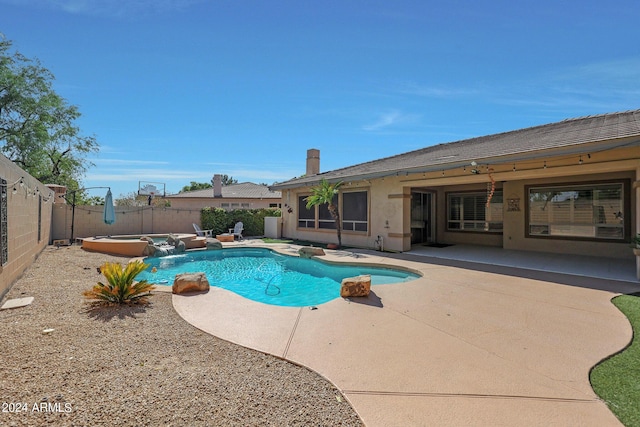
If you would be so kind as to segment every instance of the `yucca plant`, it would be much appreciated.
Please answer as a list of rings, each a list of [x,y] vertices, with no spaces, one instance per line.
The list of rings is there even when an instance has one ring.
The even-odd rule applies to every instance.
[[[108,283],[106,284],[99,282],[90,290],[84,292],[83,295],[87,298],[115,304],[133,304],[137,303],[142,304],[146,303],[151,290],[155,287],[145,280],[135,282],[135,277],[141,272],[145,270],[149,265],[139,261],[129,263],[124,267],[119,263],[111,263],[107,262],[100,267],[101,272],[106,278]]]

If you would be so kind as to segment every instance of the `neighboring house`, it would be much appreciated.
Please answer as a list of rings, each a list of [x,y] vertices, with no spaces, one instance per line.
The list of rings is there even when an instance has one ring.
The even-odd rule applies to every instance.
[[[213,188],[187,192],[166,196],[166,199],[170,201],[172,208],[199,209],[206,207],[214,207],[223,208],[229,210],[242,209],[281,208],[281,193],[278,191],[272,191],[266,186],[248,182],[228,185],[222,185],[221,179],[221,175],[214,175],[213,181]]]
[[[319,174],[319,151],[314,149],[308,151],[306,176],[271,185],[271,189],[283,191],[283,236],[322,242],[336,242],[335,225],[324,205],[307,211],[305,199],[321,180],[343,183],[337,199],[342,221],[342,239],[344,245],[408,252],[413,245],[444,244],[472,244],[523,250],[618,257],[632,257],[629,240],[640,228],[638,185],[640,178],[640,110],[580,118],[503,133],[432,146],[410,152]]]

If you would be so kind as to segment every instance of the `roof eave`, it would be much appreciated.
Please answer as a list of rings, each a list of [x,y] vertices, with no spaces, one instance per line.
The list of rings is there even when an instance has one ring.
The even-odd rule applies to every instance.
[[[331,177],[331,171],[313,177],[313,179],[303,178],[269,186],[270,190],[280,191],[295,188],[314,186],[325,180],[331,183],[343,181],[359,181],[383,178],[402,174],[425,173],[460,168],[470,165],[473,160],[478,164],[491,165],[529,160],[541,159],[558,156],[588,154],[595,147],[599,150],[636,146],[640,146],[640,137],[620,138],[559,147],[549,149],[503,155],[460,159],[455,162],[441,163],[408,168],[398,168],[372,173],[344,175]]]

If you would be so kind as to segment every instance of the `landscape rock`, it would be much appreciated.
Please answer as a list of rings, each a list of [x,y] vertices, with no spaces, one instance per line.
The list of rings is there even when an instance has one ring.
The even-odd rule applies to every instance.
[[[313,256],[324,256],[325,254],[324,250],[322,248],[310,247],[303,247],[298,250],[299,255],[304,258],[309,258]]]
[[[353,297],[368,296],[370,292],[371,282],[371,275],[360,275],[354,277],[346,278],[342,280],[341,285],[340,296],[344,298],[349,297]]]
[[[175,294],[180,294],[192,292],[196,292],[209,291],[210,285],[206,277],[205,273],[201,272],[196,273],[184,273],[176,275],[174,281],[172,288],[172,292]]]
[[[144,256],[151,256],[151,257],[155,256],[157,249],[153,244],[151,244],[144,248],[143,253]]]
[[[208,250],[212,249],[213,250],[223,249],[222,244],[218,239],[212,238],[207,238],[206,242],[206,246]]]
[[[168,245],[175,247],[174,248],[174,253],[181,253],[185,251],[186,250],[186,246],[184,242],[174,234],[169,234],[166,241]]]

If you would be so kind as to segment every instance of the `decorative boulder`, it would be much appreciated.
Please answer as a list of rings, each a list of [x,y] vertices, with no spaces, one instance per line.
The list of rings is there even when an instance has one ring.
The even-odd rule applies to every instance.
[[[156,255],[156,252],[157,248],[153,244],[149,244],[144,248],[143,253],[144,256],[150,256],[152,257]]]
[[[147,241],[150,245],[153,245],[154,244],[154,240],[150,237],[146,236],[143,236],[139,238],[141,239],[139,240],[143,241]]]
[[[303,247],[298,250],[299,255],[304,258],[309,258],[313,256],[324,256],[325,254],[324,250],[322,248],[310,247]]]
[[[175,248],[174,251],[176,253],[181,253],[185,251],[186,247],[185,243],[180,240],[176,235],[172,234],[170,234],[167,238],[166,242]]]
[[[199,272],[197,273],[184,273],[176,275],[174,281],[172,288],[172,292],[175,294],[180,294],[192,292],[196,292],[209,291],[210,285],[206,277],[205,273]]]
[[[222,244],[218,239],[212,238],[207,238],[206,243],[206,248],[209,250],[214,250],[223,249]]]
[[[341,285],[340,296],[344,298],[349,297],[353,297],[368,296],[370,292],[371,282],[371,275],[361,275],[357,276],[343,279]]]

